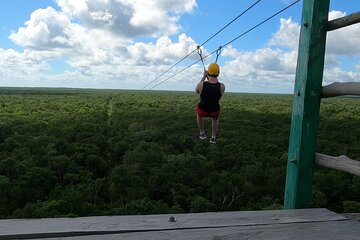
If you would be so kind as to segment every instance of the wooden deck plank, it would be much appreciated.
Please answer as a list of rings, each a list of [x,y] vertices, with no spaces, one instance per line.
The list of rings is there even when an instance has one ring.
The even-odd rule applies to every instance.
[[[325,209],[298,209],[294,210],[251,211],[229,212],[223,212],[188,214],[175,214],[176,222],[169,222],[168,220],[171,215],[167,214],[156,215],[116,216],[89,217],[77,218],[39,219],[27,219],[5,220],[0,220],[0,239],[14,239],[19,238],[26,239],[44,237],[63,237],[99,234],[111,234],[131,232],[138,232],[184,229],[218,228],[236,226],[251,226],[296,223],[336,221],[345,220],[345,217]]]
[[[64,238],[48,238],[45,240],[112,240],[116,239],[127,240],[184,240],[237,240],[241,239],[262,240],[319,240],[333,240],[337,239],[346,240],[359,240],[360,226],[358,222],[351,220],[346,220],[344,221],[331,221],[325,222],[301,223],[274,224],[268,225],[223,227],[206,229],[169,230],[145,232],[139,232],[105,235],[83,236]],[[42,240],[40,239],[31,239],[34,240]]]

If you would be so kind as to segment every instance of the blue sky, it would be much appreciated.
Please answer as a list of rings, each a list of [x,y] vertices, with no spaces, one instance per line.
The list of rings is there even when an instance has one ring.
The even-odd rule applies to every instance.
[[[0,11],[0,86],[37,87],[69,87],[92,88],[142,89],[149,83],[256,1],[252,0],[185,0],[181,1],[169,0],[41,0],[34,1],[23,0],[3,1]],[[300,2],[273,19],[226,47],[219,59],[221,70],[220,81],[224,82],[229,92],[241,92],[291,93],[293,89],[296,64],[298,37],[301,16],[302,0]],[[324,85],[333,82],[360,81],[360,26],[357,24],[328,34],[326,61],[324,76]],[[262,0],[251,10],[202,47],[204,54],[211,52],[293,2],[289,0]],[[146,89],[165,90],[193,90],[202,73],[203,65],[197,64],[173,78],[165,80],[200,58],[196,53],[148,86]],[[360,11],[360,0],[331,0],[329,17],[335,18]],[[206,65],[215,60],[215,55],[205,61]],[[167,80],[154,88],[158,83]]]

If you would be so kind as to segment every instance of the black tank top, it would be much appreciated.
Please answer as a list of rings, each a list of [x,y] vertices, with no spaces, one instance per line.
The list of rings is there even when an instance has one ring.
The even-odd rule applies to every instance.
[[[202,91],[200,95],[200,103],[198,104],[201,109],[205,112],[216,112],[220,110],[219,100],[222,98],[220,84],[219,82],[215,83],[210,83],[206,81],[206,82],[203,83],[203,87]]]

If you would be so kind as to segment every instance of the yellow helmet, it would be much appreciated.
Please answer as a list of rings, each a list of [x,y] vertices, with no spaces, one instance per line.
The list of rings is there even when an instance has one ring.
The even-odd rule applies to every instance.
[[[208,68],[208,72],[209,76],[212,76],[217,77],[219,75],[220,71],[219,65],[216,63],[211,63]]]

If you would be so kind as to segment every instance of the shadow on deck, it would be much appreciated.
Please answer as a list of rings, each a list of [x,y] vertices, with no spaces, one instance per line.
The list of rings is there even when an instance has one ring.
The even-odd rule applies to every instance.
[[[166,214],[156,215],[110,216],[72,218],[28,219],[0,220],[0,239],[53,239],[78,240],[143,239],[172,239],[176,240],[201,239],[225,240],[232,239],[280,239],[303,240],[340,239],[344,240],[359,239],[360,231],[360,223],[325,209],[298,209],[292,210],[248,211],[181,214],[170,215]]]

